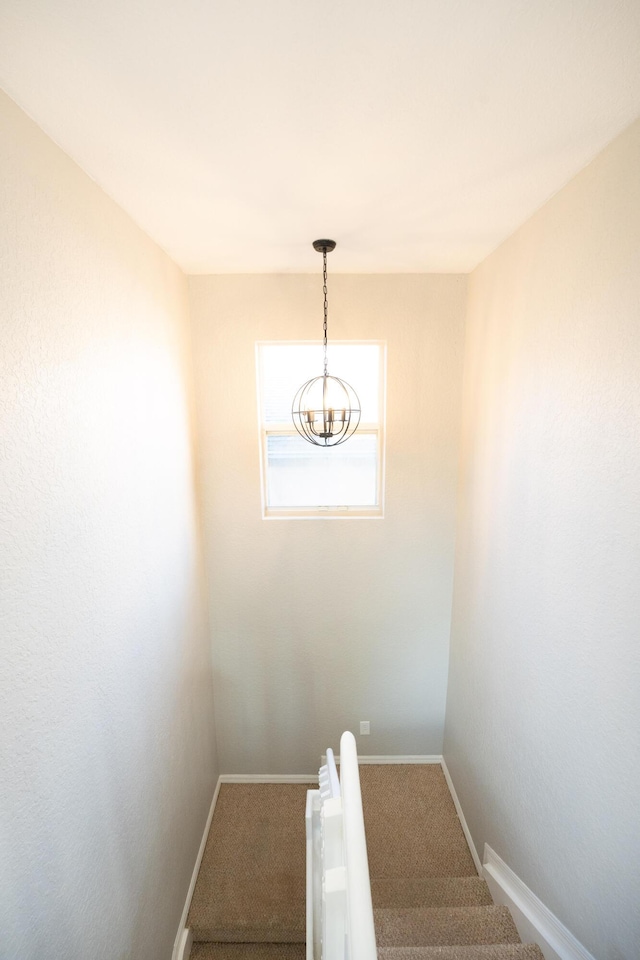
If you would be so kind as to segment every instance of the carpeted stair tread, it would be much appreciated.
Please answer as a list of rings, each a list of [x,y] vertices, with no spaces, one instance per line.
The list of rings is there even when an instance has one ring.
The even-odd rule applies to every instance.
[[[193,944],[189,960],[305,960],[306,952],[306,945],[301,943],[227,943],[199,942]]]
[[[359,769],[371,879],[478,876],[465,838],[441,767],[437,764],[361,765]]]
[[[453,946],[409,947],[392,947],[380,948],[377,952],[378,960],[544,960],[543,954],[538,946],[534,944],[494,944],[491,945]]]
[[[305,809],[307,784],[251,784],[225,784],[221,786],[187,921],[196,941],[281,942],[305,942]]]
[[[479,876],[473,877],[456,877],[398,878],[373,880],[371,884],[373,904],[374,908],[412,907],[479,906],[493,904],[488,885]]]
[[[379,947],[404,946],[434,946],[520,943],[520,939],[508,909],[502,906],[477,906],[472,907],[400,908],[374,910],[376,941]]]

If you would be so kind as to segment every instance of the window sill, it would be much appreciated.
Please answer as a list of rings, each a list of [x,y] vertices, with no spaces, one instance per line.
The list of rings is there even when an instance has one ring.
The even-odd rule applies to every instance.
[[[288,520],[292,519],[311,520],[320,520],[339,519],[343,520],[354,519],[384,519],[383,507],[379,507],[317,507],[295,508],[287,507],[277,508],[271,507],[263,509],[262,517],[266,520]]]

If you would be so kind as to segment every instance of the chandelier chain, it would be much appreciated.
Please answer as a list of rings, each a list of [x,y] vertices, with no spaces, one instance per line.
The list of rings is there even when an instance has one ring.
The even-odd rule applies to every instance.
[[[327,324],[328,310],[327,287],[327,248],[323,247],[323,282],[324,304],[324,320],[323,324],[324,338],[324,377],[328,375],[327,342]]]

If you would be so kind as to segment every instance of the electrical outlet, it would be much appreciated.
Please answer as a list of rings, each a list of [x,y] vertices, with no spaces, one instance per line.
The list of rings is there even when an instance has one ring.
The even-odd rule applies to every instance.
[[[360,721],[360,735],[370,735],[370,721]]]

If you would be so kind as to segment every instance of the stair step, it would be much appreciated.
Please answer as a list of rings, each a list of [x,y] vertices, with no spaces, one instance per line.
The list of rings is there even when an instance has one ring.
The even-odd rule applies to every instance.
[[[359,768],[370,876],[374,880],[391,877],[443,877],[478,876],[440,764],[420,765],[364,765]]]
[[[373,880],[371,884],[373,904],[374,908],[451,907],[493,905],[487,883],[479,877],[429,877],[427,878],[402,878]]]
[[[283,878],[269,878],[268,883],[262,878],[245,878],[237,898],[227,895],[219,901],[211,900],[207,906],[190,916],[190,924],[195,942],[252,943],[289,943],[304,944],[306,939],[305,887],[303,882],[294,884]]]
[[[474,906],[469,907],[407,908],[378,909],[374,911],[377,943],[379,947],[469,945],[517,944],[521,942],[508,908],[501,906]]]
[[[225,784],[221,786],[187,921],[196,941],[257,942],[306,942],[305,876],[306,872],[305,810],[307,785],[303,784]]]
[[[544,960],[543,954],[538,946],[534,944],[495,944],[493,945],[454,946],[411,947],[392,947],[382,948],[377,951],[378,960]]]
[[[193,944],[189,960],[305,960],[306,952],[306,946],[302,943],[225,943],[202,942]],[[528,956],[525,960],[529,960]]]

